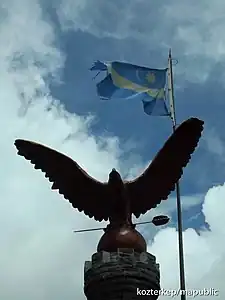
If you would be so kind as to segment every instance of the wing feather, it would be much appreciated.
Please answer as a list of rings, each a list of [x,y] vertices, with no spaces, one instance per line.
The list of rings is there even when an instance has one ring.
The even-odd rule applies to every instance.
[[[137,217],[160,204],[162,200],[166,200],[171,192],[175,189],[176,184],[183,174],[183,169],[188,163],[192,154],[197,146],[203,130],[203,126],[204,122],[196,118],[190,118],[181,124],[170,137],[156,156],[149,166],[142,175],[133,181],[127,182],[126,185],[129,195],[131,203],[131,212]]]
[[[90,176],[74,161],[65,155],[43,145],[33,142],[25,140],[17,139],[14,144],[18,150],[18,154],[24,157],[32,163],[35,169],[39,169],[45,173],[45,177],[49,179],[49,181],[53,183],[52,188],[57,190],[71,203],[73,207],[83,212],[91,218],[92,217],[99,221],[108,220],[109,214],[109,203],[107,203],[108,195],[108,188],[106,183],[101,183]]]

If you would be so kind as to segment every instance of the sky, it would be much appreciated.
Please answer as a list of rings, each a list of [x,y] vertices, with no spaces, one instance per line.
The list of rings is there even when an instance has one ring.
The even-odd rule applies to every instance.
[[[1,237],[0,244],[0,299],[15,300],[85,299],[83,292],[83,273],[84,261],[89,260],[95,250],[102,231],[75,235],[72,230],[106,225],[98,223],[73,209],[70,204],[55,192],[50,190],[50,185],[42,173],[36,170],[22,157],[17,156],[13,143],[16,138],[28,139],[47,145],[68,155],[76,161],[92,176],[101,181],[106,181],[111,168],[117,168],[126,180],[139,175],[149,163],[171,133],[171,121],[161,117],[149,117],[143,113],[141,103],[132,100],[102,102],[97,96],[93,74],[88,70],[96,59],[105,60],[121,60],[156,68],[167,67],[168,48],[172,48],[173,57],[179,61],[174,68],[175,96],[178,123],[192,116],[205,120],[205,129],[198,147],[181,180],[181,188],[183,212],[186,283],[188,289],[214,288],[219,291],[218,299],[224,299],[225,289],[223,284],[225,252],[223,217],[225,210],[225,162],[224,103],[225,55],[224,19],[225,3],[221,0],[203,0],[182,2],[178,0],[164,1],[128,0],[124,2],[116,0],[112,2],[100,0],[45,0],[0,0],[0,108],[0,126],[1,130],[0,149],[0,189],[1,193],[0,210]],[[161,286],[167,289],[175,289],[179,287],[178,251],[175,195],[171,194],[168,200],[138,220],[149,220],[157,214],[168,214],[172,220],[166,227],[158,228],[148,225],[138,227],[148,242],[148,251],[155,255],[161,271]],[[195,299],[207,299],[202,296]]]

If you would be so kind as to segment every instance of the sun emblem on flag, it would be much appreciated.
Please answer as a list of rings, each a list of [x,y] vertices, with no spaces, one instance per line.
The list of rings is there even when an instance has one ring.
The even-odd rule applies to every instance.
[[[149,72],[146,76],[146,80],[150,83],[154,83],[155,81],[155,74],[150,72],[150,74]]]

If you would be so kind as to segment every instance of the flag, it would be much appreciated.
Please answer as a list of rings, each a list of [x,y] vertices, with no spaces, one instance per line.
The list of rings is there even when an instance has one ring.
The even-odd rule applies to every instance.
[[[99,72],[106,71],[106,77],[97,84],[97,92],[101,99],[107,100],[114,99],[125,99],[138,98],[142,101],[144,112],[149,115],[169,115],[165,102],[165,89],[167,69],[152,69],[127,63],[115,61],[114,62],[106,63],[100,61],[96,61],[90,70]]]

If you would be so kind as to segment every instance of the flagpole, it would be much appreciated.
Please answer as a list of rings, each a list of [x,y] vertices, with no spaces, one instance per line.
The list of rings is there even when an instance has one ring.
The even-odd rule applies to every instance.
[[[180,291],[185,291],[185,279],[184,260],[183,240],[182,225],[182,211],[180,195],[180,189],[179,180],[176,184],[177,209],[178,232],[179,256],[180,278]],[[169,50],[168,67],[168,93],[170,105],[170,109],[171,117],[173,125],[173,132],[175,131],[176,127],[176,116],[175,112],[174,95],[173,83],[172,62],[171,49]],[[186,300],[186,296],[185,293],[181,293],[181,300]]]

